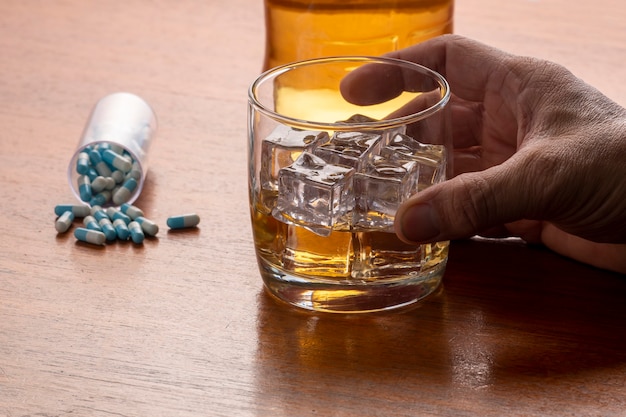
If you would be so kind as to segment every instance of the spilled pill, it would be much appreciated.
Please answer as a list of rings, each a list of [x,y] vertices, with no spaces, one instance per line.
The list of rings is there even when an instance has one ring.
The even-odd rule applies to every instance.
[[[122,204],[121,203],[120,209],[122,212],[132,219],[136,219],[138,217],[144,217],[144,212],[139,208],[130,204],[126,203]]]
[[[107,215],[107,217],[101,218],[98,222],[99,225],[102,231],[105,235],[107,241],[112,241],[116,239],[117,237],[117,233],[110,220]]]
[[[98,223],[94,217],[90,215],[89,216],[85,216],[83,220],[83,224],[88,230],[102,231]]]
[[[133,221],[140,224],[142,230],[143,230],[144,234],[151,236],[156,236],[159,230],[158,225],[152,221],[141,216],[139,216]]]
[[[76,217],[80,217],[81,218],[86,216],[90,214],[90,207],[86,205],[61,204],[60,204],[55,206],[54,211],[57,216],[61,216],[64,212],[69,211]]]
[[[117,219],[113,221],[113,225],[116,231],[117,236],[118,238],[119,239],[123,241],[127,240],[130,236],[130,232],[127,225],[128,224],[121,219]]]
[[[68,231],[71,226],[75,216],[71,211],[64,211],[60,216],[55,223],[55,227],[58,233],[64,233]]]
[[[198,225],[200,221],[200,219],[198,215],[194,213],[180,215],[176,216],[172,216],[167,219],[167,224],[170,229],[178,229],[189,228],[194,227]]]
[[[105,234],[99,231],[82,228],[77,228],[74,233],[75,237],[80,241],[92,244],[99,245],[104,245],[106,238]]]
[[[114,207],[111,207],[107,208],[107,213],[110,219],[114,221],[115,220],[120,219],[124,221],[126,225],[128,225],[132,219],[128,216],[118,209]]]
[[[97,222],[99,222],[104,219],[110,220],[109,219],[109,217],[107,213],[101,208],[94,210],[92,209],[91,215],[95,218]],[[93,206],[96,207],[100,207],[98,206]]]
[[[131,238],[133,242],[139,244],[143,243],[145,236],[140,224],[135,221],[133,221],[129,223],[128,228],[129,229]]]

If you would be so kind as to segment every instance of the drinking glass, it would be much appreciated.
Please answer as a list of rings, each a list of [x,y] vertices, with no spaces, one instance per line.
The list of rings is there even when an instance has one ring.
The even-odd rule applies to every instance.
[[[334,312],[371,312],[408,306],[434,292],[440,284],[448,256],[448,241],[419,245],[404,243],[394,234],[394,218],[399,205],[420,191],[447,178],[451,170],[451,141],[448,111],[449,87],[442,75],[417,64],[392,58],[359,56],[339,56],[307,60],[276,67],[260,75],[250,86],[248,112],[248,166],[249,198],[254,245],[262,278],[269,293],[290,304],[310,310]]]

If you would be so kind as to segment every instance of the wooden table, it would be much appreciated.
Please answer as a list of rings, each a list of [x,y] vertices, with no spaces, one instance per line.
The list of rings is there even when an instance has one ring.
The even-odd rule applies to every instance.
[[[453,243],[443,290],[410,312],[352,317],[305,313],[278,304],[264,293],[257,270],[249,225],[246,185],[246,89],[261,67],[263,51],[262,0],[194,1],[61,1],[5,0],[0,3],[0,263],[0,415],[5,416],[471,416],[626,415],[626,277],[590,268],[544,250],[511,242],[466,241]],[[160,128],[152,154],[147,185],[137,205],[162,226],[159,236],[140,245],[116,243],[100,249],[77,243],[71,234],[56,236],[52,209],[56,204],[74,201],[66,179],[67,164],[92,106],[98,98],[115,91],[131,91],[145,98],[157,112]],[[621,0],[570,1],[566,0],[457,0],[456,31],[513,52],[552,59],[563,64],[621,104],[626,105],[626,4]],[[198,230],[169,234],[163,224],[169,214],[195,211],[203,218]]]

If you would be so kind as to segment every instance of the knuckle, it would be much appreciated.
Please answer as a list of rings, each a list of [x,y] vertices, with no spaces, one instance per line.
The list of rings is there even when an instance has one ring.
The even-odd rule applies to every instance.
[[[458,192],[453,194],[448,204],[451,210],[443,210],[444,218],[441,220],[448,224],[452,224],[456,225],[456,229],[461,231],[465,235],[479,232],[494,224],[493,219],[493,207],[495,203],[492,189],[488,181],[483,176],[468,174],[458,176],[454,180],[459,184],[457,188]]]

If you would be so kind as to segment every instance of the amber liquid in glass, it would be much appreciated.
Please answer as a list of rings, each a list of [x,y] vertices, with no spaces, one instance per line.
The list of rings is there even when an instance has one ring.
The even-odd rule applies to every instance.
[[[390,281],[405,279],[407,274],[417,276],[427,275],[442,264],[448,257],[448,241],[416,246],[404,243],[393,232],[372,230],[348,230],[335,229],[327,236],[320,236],[300,226],[283,223],[276,219],[258,204],[251,207],[253,233],[258,254],[268,266],[295,276],[307,276],[320,282],[327,281],[342,282],[347,284]],[[265,196],[264,201],[271,201],[276,196]]]
[[[439,35],[453,32],[453,0],[265,0],[266,35],[265,70],[279,65],[300,60],[324,56],[345,55],[380,55],[394,50],[401,49]]]

